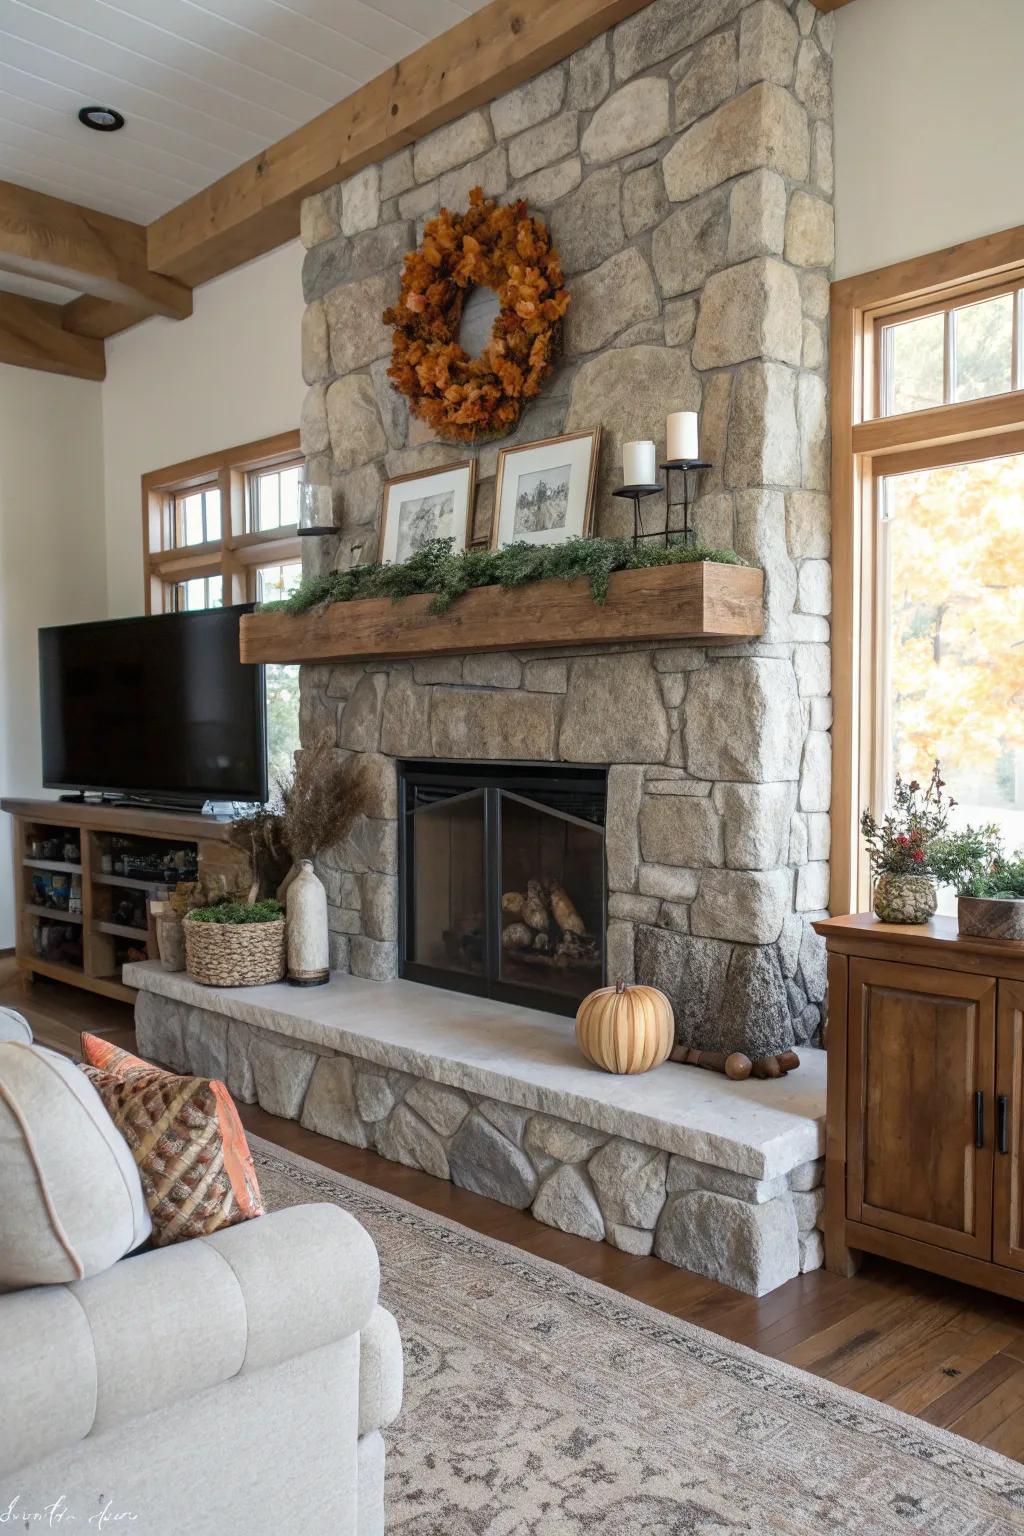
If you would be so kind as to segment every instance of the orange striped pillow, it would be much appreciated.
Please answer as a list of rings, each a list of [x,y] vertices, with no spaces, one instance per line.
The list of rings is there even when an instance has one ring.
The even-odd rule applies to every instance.
[[[153,1225],[152,1240],[157,1247],[194,1238],[263,1214],[263,1204],[247,1140],[233,1101],[224,1083],[199,1077],[182,1077],[156,1067],[96,1036],[82,1033],[83,1071],[89,1076],[135,1158]]]

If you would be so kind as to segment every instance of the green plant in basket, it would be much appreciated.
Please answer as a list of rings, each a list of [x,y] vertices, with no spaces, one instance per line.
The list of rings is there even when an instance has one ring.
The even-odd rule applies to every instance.
[[[186,921],[212,924],[257,924],[274,922],[284,917],[284,908],[278,900],[269,899],[257,902],[229,901],[220,902],[209,906],[194,909],[187,914]]]

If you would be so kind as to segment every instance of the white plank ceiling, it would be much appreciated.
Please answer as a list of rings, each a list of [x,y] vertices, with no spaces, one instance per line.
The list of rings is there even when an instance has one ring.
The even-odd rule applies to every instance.
[[[115,0],[0,0],[0,178],[146,224],[319,113],[485,4],[487,0]],[[126,117],[126,128],[116,133],[95,133],[77,122],[77,110],[84,105],[113,106]]]

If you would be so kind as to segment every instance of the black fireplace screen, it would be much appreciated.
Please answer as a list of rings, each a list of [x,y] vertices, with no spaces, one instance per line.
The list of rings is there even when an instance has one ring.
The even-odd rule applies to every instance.
[[[607,770],[553,766],[408,763],[401,765],[401,969],[404,977],[572,1014],[581,999],[603,982],[606,919],[604,834]]]

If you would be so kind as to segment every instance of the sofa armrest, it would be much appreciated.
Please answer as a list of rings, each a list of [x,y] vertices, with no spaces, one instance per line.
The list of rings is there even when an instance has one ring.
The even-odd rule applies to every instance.
[[[377,1305],[368,1323],[360,1333],[359,1398],[359,1436],[387,1427],[396,1419],[401,1408],[404,1382],[404,1364],[401,1340],[396,1320],[386,1309]]]
[[[271,1367],[362,1331],[376,1305],[380,1269],[372,1241],[357,1220],[327,1203],[293,1207],[205,1238],[128,1257],[101,1274],[70,1285],[39,1288],[0,1296],[0,1369],[8,1401],[17,1403],[19,1412],[0,1416],[0,1474],[8,1473],[86,1437],[193,1396],[234,1376]]]

